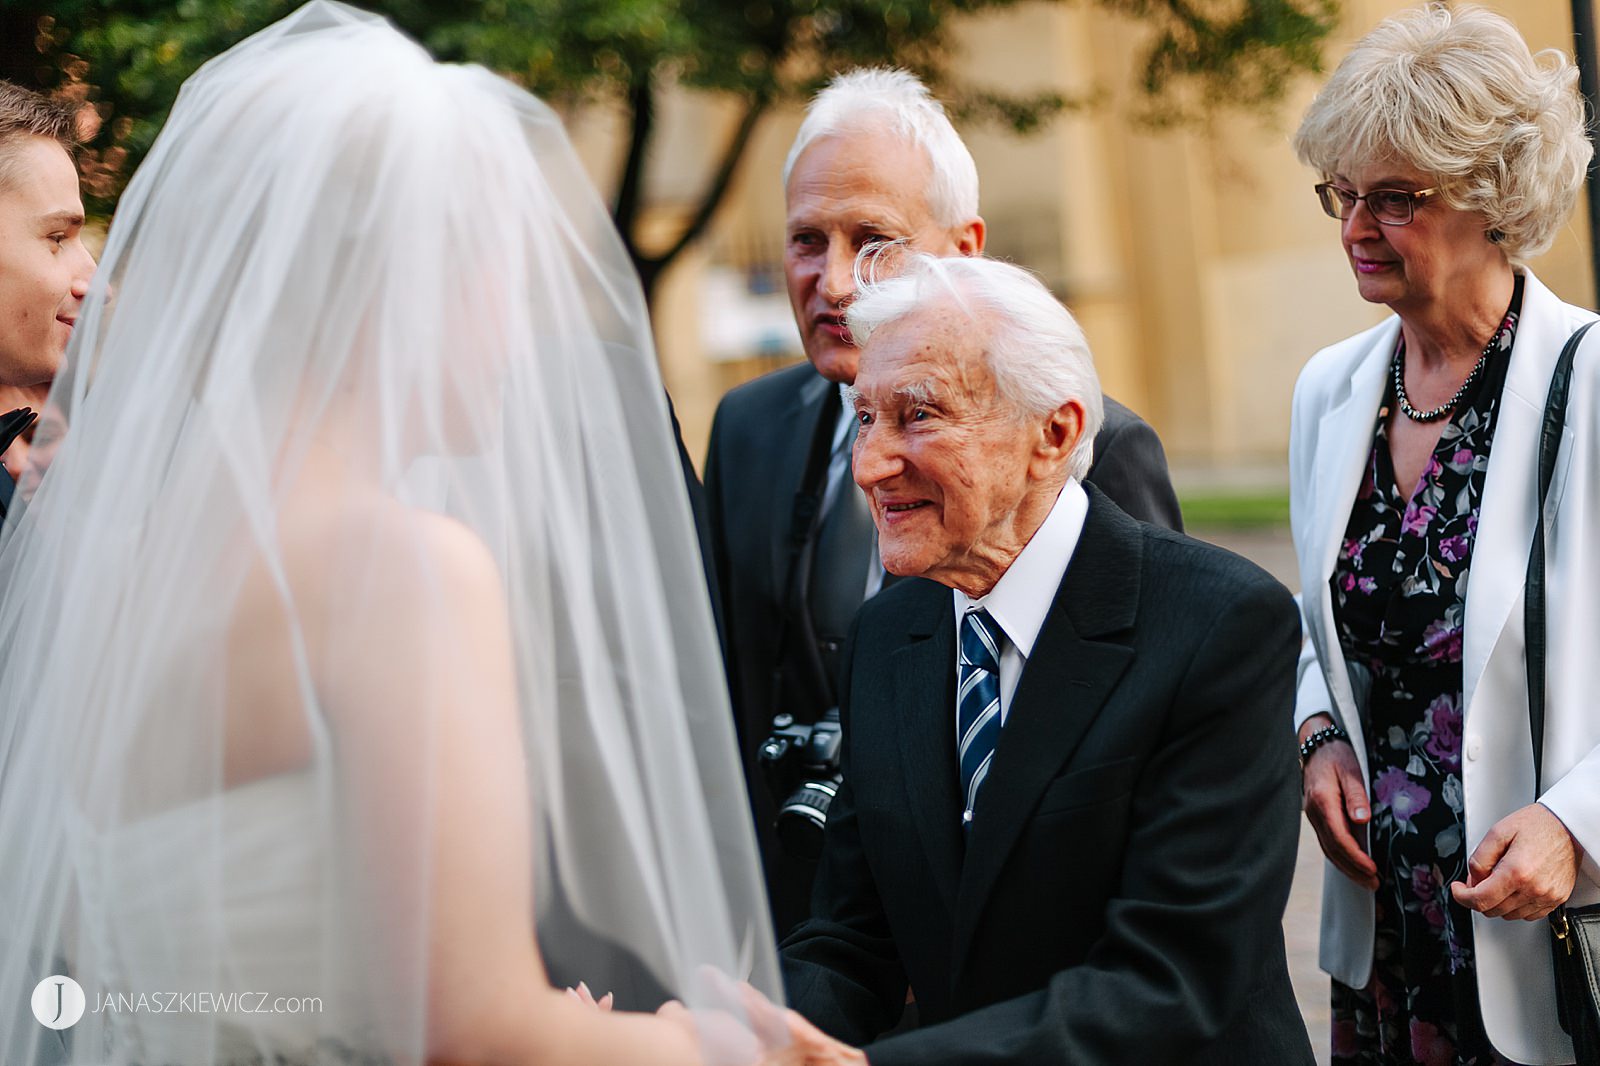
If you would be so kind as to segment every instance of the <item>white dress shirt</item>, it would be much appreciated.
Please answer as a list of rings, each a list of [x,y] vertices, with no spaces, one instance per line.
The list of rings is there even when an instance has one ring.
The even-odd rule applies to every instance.
[[[962,616],[970,609],[985,609],[1005,634],[999,665],[1000,716],[1004,726],[1017,684],[1079,541],[1088,507],[1087,493],[1076,479],[1068,479],[1047,517],[988,595],[974,599],[957,589],[951,590],[958,641]],[[953,719],[952,728],[960,730]]]

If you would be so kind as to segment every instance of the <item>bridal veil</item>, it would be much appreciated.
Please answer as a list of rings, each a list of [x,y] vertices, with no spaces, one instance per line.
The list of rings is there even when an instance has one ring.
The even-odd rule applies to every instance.
[[[629,261],[554,112],[483,69],[440,65],[378,18],[319,1],[221,55],[192,77],[122,201],[37,449],[0,562],[0,1062],[156,1063],[425,1061],[430,984],[448,980],[471,997],[473,968],[438,974],[438,900],[481,897],[485,910],[527,888],[550,980],[616,990],[621,1008],[650,1009],[672,996],[737,1029],[740,1011],[721,974],[777,997],[777,974],[710,608],[640,290]],[[36,987],[55,974],[77,981],[87,1008],[70,1030],[36,1021]],[[465,843],[481,832],[502,859],[485,869]]]

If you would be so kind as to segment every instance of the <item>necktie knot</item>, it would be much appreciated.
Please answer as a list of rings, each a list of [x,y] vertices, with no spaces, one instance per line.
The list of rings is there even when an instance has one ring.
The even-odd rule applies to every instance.
[[[1000,729],[999,662],[999,642],[1003,634],[987,611],[980,609],[965,613],[960,627],[957,700],[958,756],[964,805],[963,826],[970,829],[977,797],[991,764]]]
[[[996,674],[999,670],[999,628],[987,611],[980,608],[966,612],[963,617],[960,644],[961,664]]]

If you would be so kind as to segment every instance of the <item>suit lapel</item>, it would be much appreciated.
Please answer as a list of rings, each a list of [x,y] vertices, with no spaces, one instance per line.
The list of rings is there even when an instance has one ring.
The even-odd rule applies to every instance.
[[[781,601],[789,577],[790,527],[795,495],[803,478],[813,434],[829,388],[835,386],[813,372],[793,395],[793,402],[781,415],[778,422],[782,449],[778,467],[779,477],[773,493],[776,513],[767,525],[771,533],[770,556],[773,589],[777,589]]]
[[[907,644],[892,654],[894,683],[893,702],[900,734],[898,743],[906,788],[920,836],[945,906],[952,917],[956,911],[956,888],[960,875],[963,844],[960,822],[959,770],[955,752],[954,683],[955,648],[953,611],[948,588],[928,582],[927,596],[910,615]]]
[[[1142,561],[1141,528],[1091,486],[1086,486],[1091,500],[1081,537],[1016,689],[988,777],[979,795],[961,874],[952,975],[960,972],[984,906],[1003,867],[1046,787],[1068,763],[1129,665],[1134,652],[1126,643],[1103,639],[1132,629],[1136,619]],[[946,702],[945,716],[953,716],[953,692]]]
[[[1312,560],[1316,572],[1330,577],[1337,559],[1337,555],[1372,446],[1377,413],[1384,396],[1390,362],[1400,323],[1395,317],[1391,327],[1378,331],[1371,345],[1353,368],[1343,399],[1320,416],[1317,439],[1316,483],[1328,505],[1319,509],[1318,536]]]
[[[1311,490],[1315,495],[1307,552],[1299,557],[1300,573],[1321,575],[1314,587],[1301,590],[1307,627],[1318,631],[1318,647],[1338,649],[1329,581],[1372,447],[1377,414],[1385,394],[1392,356],[1401,326],[1397,316],[1373,333],[1370,343],[1356,360],[1343,395],[1317,419],[1315,476]],[[1321,663],[1334,703],[1359,752],[1364,752],[1362,733],[1347,672],[1342,661]]]
[[[1550,381],[1560,351],[1568,338],[1568,319],[1559,300],[1530,274],[1526,274],[1522,317],[1518,327],[1496,423],[1480,508],[1480,521],[1473,549],[1470,590],[1467,597],[1463,639],[1464,704],[1470,716],[1472,698],[1490,655],[1522,594],[1532,536],[1536,495],[1536,449]]]

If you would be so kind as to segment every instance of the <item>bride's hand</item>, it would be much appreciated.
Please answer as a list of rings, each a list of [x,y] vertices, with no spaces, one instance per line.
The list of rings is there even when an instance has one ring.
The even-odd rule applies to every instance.
[[[793,1009],[786,1011],[790,1046],[763,1060],[762,1066],[855,1066],[868,1066],[868,1059],[864,1052],[828,1036]]]
[[[614,997],[612,993],[608,992],[597,1000],[595,998],[585,982],[581,981],[576,989],[569,987],[566,990],[567,995],[601,1011],[610,1011],[614,1003]]]
[[[824,1034],[797,1012],[774,1005],[752,986],[743,983],[733,992],[742,1007],[743,1018],[722,1010],[691,1011],[680,1002],[671,1000],[659,1009],[657,1015],[687,1028],[700,1043],[707,1066],[841,1066],[868,1066],[866,1054]],[[719,977],[726,990],[732,985]]]
[[[702,1062],[707,1066],[802,1066],[804,1060],[789,1053],[782,1011],[754,992],[765,1008],[760,1011],[750,1011],[748,1001],[743,1009],[702,1008],[692,1011],[679,1001],[669,1001],[657,1010],[657,1016],[687,1031],[699,1046]]]

